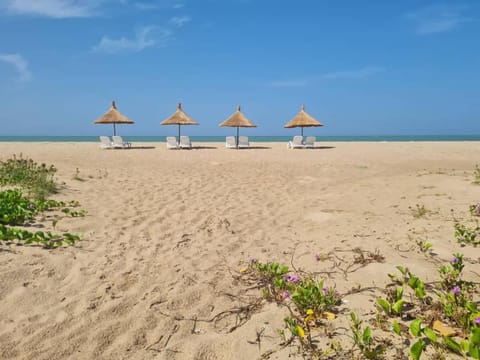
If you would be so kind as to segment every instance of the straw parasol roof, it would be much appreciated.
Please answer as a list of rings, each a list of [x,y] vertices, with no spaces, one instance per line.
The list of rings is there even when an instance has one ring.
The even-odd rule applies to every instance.
[[[303,128],[306,127],[318,127],[323,126],[325,125],[321,123],[308,114],[305,110],[305,106],[303,104],[301,110],[292,120],[290,120],[284,127],[284,128],[288,128],[301,127],[302,129],[302,137],[303,135]]]
[[[190,117],[182,110],[181,103],[178,103],[177,109],[175,113],[173,114],[168,118],[162,122],[161,121],[161,125],[198,125],[198,124],[195,120]]]
[[[183,125],[199,125],[196,121],[189,116],[182,110],[181,103],[178,103],[177,109],[174,114],[173,114],[168,118],[159,124],[162,125],[178,125],[178,135],[180,139],[180,126]]]
[[[96,124],[113,124],[114,132],[113,136],[114,135],[116,135],[116,124],[131,124],[135,123],[117,110],[115,101],[112,101],[112,104],[110,109],[101,117],[94,122]]]
[[[256,127],[256,125],[249,120],[245,116],[241,111],[240,105],[239,107],[238,105],[237,109],[232,115],[219,125],[221,127],[236,127],[237,129],[236,144],[238,149],[239,127]]]
[[[238,106],[236,111],[227,119],[218,126],[223,127],[256,127],[256,125],[246,118],[242,112],[240,106]]]

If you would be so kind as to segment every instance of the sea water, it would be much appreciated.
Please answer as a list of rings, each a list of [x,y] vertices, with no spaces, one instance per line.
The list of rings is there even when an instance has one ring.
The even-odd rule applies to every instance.
[[[383,142],[387,141],[394,142],[427,141],[439,142],[440,141],[480,141],[480,135],[402,135],[398,136],[382,135],[374,136],[316,136],[317,142]],[[0,136],[0,142],[99,142],[99,136]],[[258,142],[262,143],[275,142],[288,142],[295,134],[291,136],[249,136],[250,142]],[[123,139],[132,142],[166,142],[166,136],[123,136]],[[225,142],[225,136],[190,136],[191,142]]]

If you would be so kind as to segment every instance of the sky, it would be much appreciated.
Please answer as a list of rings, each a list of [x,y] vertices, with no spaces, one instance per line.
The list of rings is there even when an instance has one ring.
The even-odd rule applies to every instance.
[[[292,135],[300,131],[282,128],[305,105],[307,112],[326,125],[321,128],[305,129],[305,135],[443,135],[480,134],[480,1],[363,0],[24,0],[0,0],[0,135],[108,135],[111,127],[92,123],[109,109],[111,101],[116,100],[118,110],[135,121],[135,125],[122,125],[117,131],[122,135],[174,135],[178,130],[173,126],[160,126],[160,122],[172,114],[180,101],[186,113],[201,124],[181,131],[190,135],[232,135],[234,130],[217,126],[241,105],[242,111],[258,128],[241,130],[244,135]]]

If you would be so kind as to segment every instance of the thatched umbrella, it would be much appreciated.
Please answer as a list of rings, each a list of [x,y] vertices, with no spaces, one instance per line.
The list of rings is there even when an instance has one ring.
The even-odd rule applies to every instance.
[[[199,125],[197,122],[190,117],[183,111],[181,107],[181,103],[178,103],[177,111],[168,118],[159,124],[162,125],[178,125],[178,141],[180,141],[180,129],[181,125]]]
[[[242,112],[241,111],[240,106],[238,106],[236,111],[227,119],[218,126],[223,127],[236,127],[237,129],[236,142],[236,147],[238,150],[239,144],[239,127],[256,127],[256,125],[246,118]]]
[[[288,128],[301,127],[301,134],[303,137],[303,128],[306,127],[317,127],[324,126],[324,125],[309,115],[305,110],[305,106],[303,104],[301,110],[292,120],[289,121],[284,127],[284,128]]]
[[[133,124],[134,122],[119,112],[116,107],[115,101],[112,101],[112,105],[109,111],[107,112],[101,117],[94,122],[96,124],[113,124],[113,134],[115,137],[116,133],[116,124]]]

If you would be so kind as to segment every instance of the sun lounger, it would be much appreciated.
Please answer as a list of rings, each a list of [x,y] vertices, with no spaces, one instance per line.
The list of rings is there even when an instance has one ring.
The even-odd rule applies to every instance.
[[[236,140],[234,136],[227,136],[226,139],[225,147],[228,148],[236,148]]]
[[[288,148],[293,148],[291,149],[300,148],[305,148],[305,144],[303,142],[303,136],[294,136],[291,142],[290,140],[289,143],[287,145]]]
[[[185,149],[191,149],[192,147],[191,142],[189,136],[180,136],[180,145],[179,143],[180,148]]]
[[[177,142],[176,137],[166,137],[166,145],[168,149],[178,149],[179,147],[178,143]]]
[[[249,142],[249,140],[247,136],[239,136],[239,140],[238,147],[241,148],[246,148],[250,147]]]
[[[121,149],[130,148],[131,146],[131,144],[132,143],[123,141],[122,137],[120,136],[112,136],[112,144],[113,148],[123,148]]]
[[[107,136],[100,136],[100,143],[101,141],[100,147],[103,149],[109,149],[113,148],[112,143],[109,137]]]
[[[314,148],[315,146],[316,137],[314,136],[307,136],[304,144],[306,149],[307,148]]]

